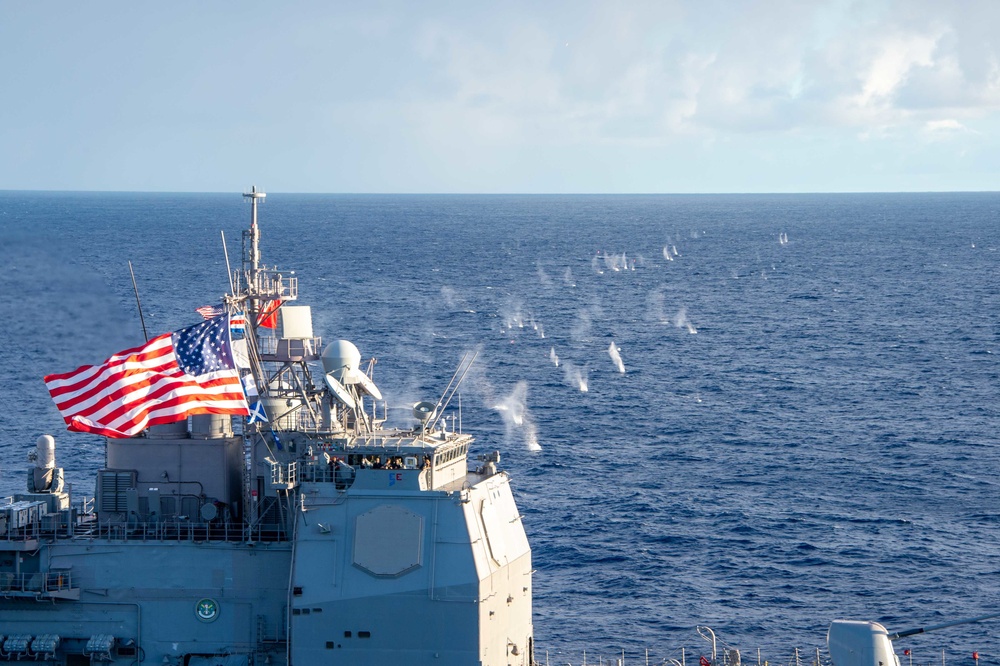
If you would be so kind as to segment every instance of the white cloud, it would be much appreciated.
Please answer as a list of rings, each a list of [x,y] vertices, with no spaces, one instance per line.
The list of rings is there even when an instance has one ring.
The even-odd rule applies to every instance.
[[[937,120],[929,120],[925,122],[920,130],[921,137],[926,141],[933,142],[948,141],[968,135],[980,134],[955,119],[939,119]]]
[[[974,55],[962,35],[971,25],[960,13],[912,2],[875,5],[831,2],[705,5],[684,2],[658,7],[632,4],[623,9],[601,3],[584,5],[571,31],[545,15],[518,15],[513,23],[495,25],[494,39],[482,40],[466,26],[443,19],[426,25],[417,50],[442,69],[455,91],[450,98],[431,101],[449,124],[467,114],[486,136],[500,141],[527,140],[555,143],[585,141],[660,144],[687,134],[820,131],[846,127],[871,136],[907,127],[915,131],[946,109],[949,116],[964,117],[993,113],[1000,105],[1000,68],[993,40],[981,42]],[[977,72],[962,65],[967,62],[981,63]],[[981,62],[995,63],[982,71]]]
[[[933,67],[933,61],[931,57],[938,38],[934,36],[916,35],[888,38],[879,45],[879,52],[869,67],[860,93],[855,100],[859,107],[881,107],[892,102],[891,96],[906,80],[911,70],[917,67]]]
[[[931,132],[940,131],[962,130],[967,129],[960,123],[953,119],[947,119],[945,120],[941,120],[929,121],[924,124],[924,129]]]

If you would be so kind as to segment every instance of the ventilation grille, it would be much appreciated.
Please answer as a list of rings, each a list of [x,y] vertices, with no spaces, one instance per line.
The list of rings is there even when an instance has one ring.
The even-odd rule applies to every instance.
[[[127,513],[127,505],[126,490],[136,487],[136,471],[128,471],[100,470],[98,474],[97,487],[97,501],[99,513]]]

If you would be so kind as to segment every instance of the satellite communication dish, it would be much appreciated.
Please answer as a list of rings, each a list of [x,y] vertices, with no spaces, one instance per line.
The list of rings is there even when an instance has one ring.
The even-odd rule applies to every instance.
[[[356,404],[354,398],[344,385],[330,374],[325,374],[325,381],[332,393],[343,403],[351,409],[356,409]]]
[[[415,418],[423,424],[431,417],[435,409],[435,404],[427,401],[423,401],[414,404],[413,409],[413,414]]]
[[[378,388],[370,378],[365,373],[358,370],[355,370],[350,376],[350,380],[354,383],[358,384],[364,391],[366,393],[376,400],[382,400],[383,396]]]

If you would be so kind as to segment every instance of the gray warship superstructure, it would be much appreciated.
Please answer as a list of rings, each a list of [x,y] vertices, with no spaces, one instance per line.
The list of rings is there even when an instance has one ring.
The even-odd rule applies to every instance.
[[[435,664],[530,665],[533,661],[531,554],[507,474],[498,470],[499,454],[471,455],[472,437],[462,432],[460,416],[447,408],[472,360],[465,359],[438,400],[414,405],[412,427],[387,429],[385,403],[356,347],[344,339],[325,344],[313,334],[310,307],[297,304],[298,278],[261,264],[256,206],[264,193],[250,191],[251,225],[243,237],[243,263],[224,302],[226,311],[245,313],[247,359],[265,419],[205,413],[150,428],[134,438],[106,438],[106,463],[97,473],[94,498],[72,498],[56,462],[53,436],[39,437],[26,492],[7,499],[0,509],[0,660],[67,664],[168,664],[186,666],[272,664]],[[263,325],[278,309],[280,337]]]

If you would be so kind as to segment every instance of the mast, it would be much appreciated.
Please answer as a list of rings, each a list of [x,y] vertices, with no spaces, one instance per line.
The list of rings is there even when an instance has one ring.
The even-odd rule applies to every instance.
[[[244,232],[244,238],[243,269],[246,277],[247,291],[247,313],[249,322],[255,322],[262,305],[259,297],[263,287],[260,283],[260,251],[259,247],[260,231],[257,222],[257,215],[258,201],[266,198],[266,193],[258,191],[254,184],[249,193],[245,192],[242,196],[251,202],[251,212],[250,229]]]
[[[255,184],[249,193],[244,193],[243,196],[251,201],[251,219],[250,234],[249,261],[253,276],[256,277],[256,273],[259,268],[260,257],[259,246],[260,235],[257,220],[257,209],[258,199],[262,199],[266,197],[266,193],[257,191]]]

